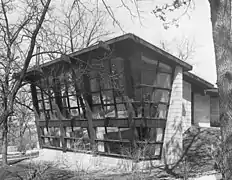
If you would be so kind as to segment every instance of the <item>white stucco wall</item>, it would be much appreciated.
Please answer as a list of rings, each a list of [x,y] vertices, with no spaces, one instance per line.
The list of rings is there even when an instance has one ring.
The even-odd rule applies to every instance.
[[[194,94],[194,123],[195,125],[199,125],[201,127],[210,127],[210,96],[206,95],[196,94]]]
[[[191,88],[191,84],[185,81],[183,81],[183,91],[182,108],[183,108],[182,111],[183,130],[184,133],[187,129],[191,127],[191,110],[192,112],[191,107],[191,92],[192,92]]]

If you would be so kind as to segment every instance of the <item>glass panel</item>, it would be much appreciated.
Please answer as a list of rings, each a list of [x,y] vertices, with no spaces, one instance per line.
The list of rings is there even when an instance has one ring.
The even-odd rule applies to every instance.
[[[142,59],[143,68],[154,70],[156,69],[158,62],[158,61],[151,59],[145,56],[142,56],[141,61]]]
[[[40,100],[42,99],[41,95],[41,91],[37,89],[37,99]]]
[[[172,71],[172,70],[171,66],[168,65],[160,62],[159,65],[159,70],[163,72],[166,72],[171,73]]]
[[[119,88],[123,86],[124,68],[124,63],[122,58],[115,58],[111,60],[111,68],[112,72],[111,72],[113,77],[112,78],[112,83],[114,88]]]
[[[123,101],[123,99],[121,95],[119,94],[121,93],[115,92],[115,97],[116,103],[122,103]]]
[[[105,106],[105,111],[106,117],[116,117],[115,108],[114,106]]]
[[[144,117],[150,117],[150,107],[151,107],[150,103],[148,104],[144,104]]]
[[[46,99],[45,101],[44,99],[45,109],[45,110],[49,110],[50,108],[50,104],[48,99]]]
[[[76,96],[69,96],[69,99],[70,107],[78,107]]]
[[[154,145],[155,153],[153,155],[158,156],[162,155],[160,154],[162,146],[161,144],[156,144]]]
[[[106,60],[100,60],[103,62],[104,70],[103,71],[107,73],[105,74],[110,74],[110,68],[109,70],[110,66],[110,62],[109,59],[104,59]]]
[[[43,110],[43,102],[41,101],[38,102],[39,110]]]
[[[111,90],[107,91],[103,91],[102,93],[104,104],[109,104],[114,102],[113,97],[113,91]]]
[[[109,74],[104,73],[104,74],[101,75],[100,84],[101,82],[101,88],[102,90],[107,89],[111,89],[112,87],[111,83],[112,85]]]
[[[162,142],[163,138],[163,129],[161,128],[156,128],[156,132],[157,130],[156,135],[156,142]]]
[[[124,63],[122,58],[120,57],[116,57],[118,58],[111,59],[111,63],[112,73],[114,74],[115,72],[119,73],[117,72],[122,72],[124,68]]]
[[[167,106],[162,104],[159,104],[157,110],[157,112],[156,117],[159,118],[166,118],[167,112]]]
[[[150,141],[154,141],[156,138],[156,128],[149,128],[149,139]]]
[[[136,88],[135,91],[135,100],[137,101],[141,101],[142,99],[142,89],[140,88]]]
[[[50,146],[50,142],[48,138],[44,138],[44,145],[49,146]]]
[[[100,104],[101,103],[100,98],[100,93],[92,93],[92,98],[93,104]]]
[[[98,59],[91,59],[91,63],[93,67],[93,68],[97,68],[98,69],[103,67],[103,63],[101,59],[100,60]]]
[[[124,104],[117,104],[118,117],[120,118],[124,118],[127,117],[127,111]]]
[[[154,88],[150,87],[143,87],[142,90],[143,100],[146,101],[151,101],[152,89]]]
[[[99,90],[99,81],[98,83],[97,78],[92,78],[94,79],[90,79],[90,87],[92,92],[100,91]]]
[[[94,106],[92,110],[92,118],[95,119],[99,119],[103,118],[103,114],[101,113],[102,111],[102,109],[100,105],[96,106]]]
[[[151,117],[156,117],[158,112],[158,105],[153,103],[152,103],[150,107],[151,115]]]
[[[169,99],[169,93],[171,92],[164,90],[157,89],[155,90],[154,91],[152,95],[152,102],[157,102],[155,103],[161,102],[168,103]]]
[[[78,109],[72,109],[70,110],[71,116],[79,116],[79,112]]]
[[[62,99],[62,103],[63,107],[68,107],[67,98],[65,97],[63,98]]]
[[[73,84],[69,84],[68,89],[68,94],[71,95],[75,95],[76,94],[74,85]]]
[[[155,85],[156,79],[156,73],[154,69],[154,71],[148,70],[142,70],[142,84],[151,85]]]
[[[171,88],[171,75],[170,74],[162,73],[158,73],[157,78],[157,85],[158,87],[167,88]]]
[[[42,112],[40,114],[40,119],[43,121],[47,120],[46,119],[45,114],[46,113]]]

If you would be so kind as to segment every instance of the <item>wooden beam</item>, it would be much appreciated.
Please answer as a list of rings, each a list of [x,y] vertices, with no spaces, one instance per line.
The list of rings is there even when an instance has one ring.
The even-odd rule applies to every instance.
[[[108,118],[108,127],[113,127],[128,128],[128,118]],[[166,119],[158,118],[146,118],[147,120],[147,127],[152,128],[165,128],[166,124]],[[84,119],[80,119],[77,117],[78,118],[74,118],[73,125],[75,127],[80,127],[87,128],[89,127],[88,122],[88,120]],[[105,119],[93,119],[92,122],[93,127],[104,127],[105,123]],[[59,127],[60,125],[60,124],[59,120],[50,120],[48,124],[49,127]],[[136,127],[140,127],[140,126],[142,122],[142,118],[134,117],[135,125]],[[64,120],[66,121],[62,121],[64,127],[71,127],[71,120],[69,119]],[[39,126],[42,127],[46,127],[46,122],[44,121],[39,121]]]
[[[66,152],[66,145],[64,137],[65,137],[65,132],[62,120],[64,120],[67,118],[63,117],[63,116],[58,106],[55,102],[53,102],[53,106],[57,113],[58,119],[60,130],[60,137],[62,145],[63,152]]]
[[[93,152],[95,153],[96,149],[95,140],[96,139],[95,136],[95,132],[93,124],[92,113],[92,112],[88,103],[86,99],[84,99],[85,101],[86,108],[86,112],[87,122],[89,123],[87,123],[89,131],[91,144]]]

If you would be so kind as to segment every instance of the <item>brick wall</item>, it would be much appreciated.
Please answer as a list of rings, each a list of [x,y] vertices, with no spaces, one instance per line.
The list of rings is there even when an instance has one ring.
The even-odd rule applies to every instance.
[[[183,132],[184,132],[189,128],[191,127],[191,91],[192,93],[191,88],[191,84],[185,81],[183,81],[183,96],[182,109],[183,107],[182,111],[183,127]]]
[[[178,160],[182,153],[182,108],[183,88],[183,77],[182,68],[178,66],[177,66],[175,70],[174,79],[173,83],[171,96],[170,103],[167,120],[164,138],[163,150],[162,159],[165,163],[169,164],[173,164],[174,163]]]

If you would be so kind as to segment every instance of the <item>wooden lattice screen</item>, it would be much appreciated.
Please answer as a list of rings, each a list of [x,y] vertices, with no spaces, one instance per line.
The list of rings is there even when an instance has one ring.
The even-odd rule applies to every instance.
[[[146,57],[140,54],[139,58],[117,58],[93,59],[89,62],[90,66],[80,73],[80,69],[75,69],[70,64],[68,70],[63,72],[58,75],[49,75],[32,84],[31,87],[34,104],[36,111],[36,120],[41,147],[60,149],[64,151],[70,150],[73,151],[94,152],[100,154],[131,158],[146,159],[161,158],[164,134],[172,84],[173,72],[173,68],[166,64]]]

